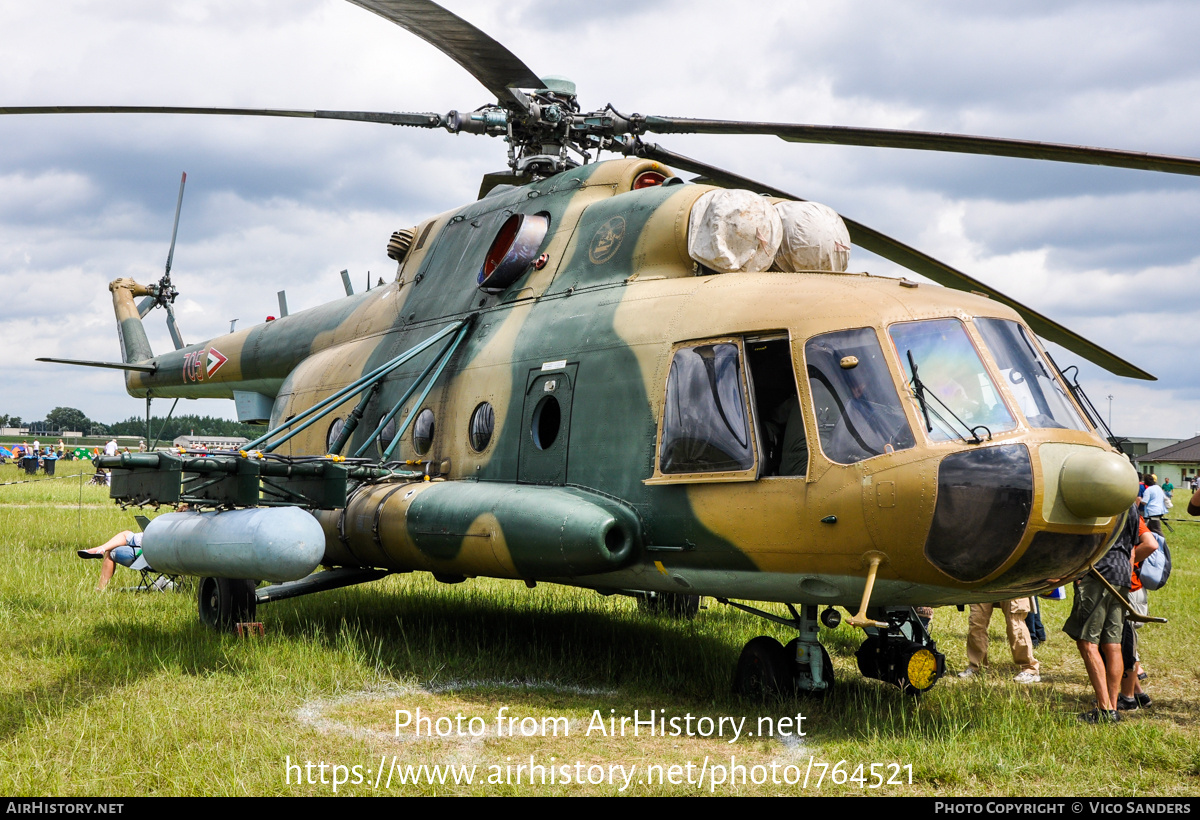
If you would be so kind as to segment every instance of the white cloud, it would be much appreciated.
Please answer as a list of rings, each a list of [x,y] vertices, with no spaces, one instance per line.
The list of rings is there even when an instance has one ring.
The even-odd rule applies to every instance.
[[[106,283],[119,274],[156,278],[165,260],[179,171],[190,173],[175,265],[180,320],[189,341],[225,331],[235,315],[242,325],[276,311],[275,291],[286,288],[293,312],[340,295],[339,269],[349,268],[356,282],[391,270],[382,250],[391,231],[474,198],[479,175],[504,166],[504,145],[497,140],[367,124],[210,117],[0,117],[0,285],[8,300],[0,338],[9,354],[3,373],[27,389],[7,392],[0,411],[38,418],[56,405],[77,405],[99,419],[114,419],[140,412],[142,403],[124,396],[119,375],[33,365],[36,354],[111,359],[117,350]],[[1188,103],[1200,93],[1200,58],[1191,40],[1199,10],[1184,2],[991,5],[869,2],[729,5],[715,0],[594,3],[447,1],[448,6],[503,42],[535,70],[571,76],[586,106],[613,104],[625,112],[961,131],[1200,156],[1200,112]],[[1162,381],[1127,389],[1158,432],[1192,433],[1187,409],[1200,384],[1188,358],[1168,352],[1197,322],[1195,217],[1200,211],[1200,180],[1094,168],[1057,169],[1039,163],[889,150],[793,145],[770,137],[652,137],[664,145],[820,201],[991,283],[1155,372]],[[360,8],[337,0],[212,0],[173,6],[141,0],[0,5],[6,50],[0,105],[148,104],[426,111],[466,110],[488,101],[482,86],[431,46]],[[1116,396],[1125,385],[1085,366],[1085,376]],[[859,252],[855,266],[892,274],[895,267]],[[161,322],[151,322],[152,343],[170,346]],[[220,402],[203,412],[233,412]]]

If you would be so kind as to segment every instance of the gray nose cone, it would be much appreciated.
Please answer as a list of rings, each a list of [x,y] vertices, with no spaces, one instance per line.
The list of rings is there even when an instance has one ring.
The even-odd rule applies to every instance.
[[[1097,449],[1089,449],[1074,453],[1064,462],[1060,475],[1060,492],[1063,501],[1071,512],[1082,518],[1105,517],[1117,515],[1128,509],[1137,497],[1138,481],[1137,473],[1127,459],[1118,454]]]

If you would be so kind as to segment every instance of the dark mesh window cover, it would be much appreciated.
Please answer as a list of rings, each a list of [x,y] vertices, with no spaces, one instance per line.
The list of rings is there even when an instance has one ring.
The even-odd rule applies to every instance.
[[[660,470],[665,474],[743,471],[751,468],[754,462],[737,345],[730,343],[718,343],[677,350],[673,360],[668,380],[660,455]]]
[[[1104,533],[1088,535],[1047,532],[1036,533],[1024,555],[1008,570],[983,588],[988,589],[1034,589],[1042,587],[1047,579],[1075,577],[1089,565],[1091,559],[1110,536]]]
[[[992,573],[1007,560],[1018,546],[1028,523],[1033,497],[1033,479],[1029,453],[1024,445],[1007,445],[978,449],[952,454],[943,459],[939,467],[937,499],[932,526],[925,547],[925,555],[931,563],[957,580],[967,582],[977,581]]]

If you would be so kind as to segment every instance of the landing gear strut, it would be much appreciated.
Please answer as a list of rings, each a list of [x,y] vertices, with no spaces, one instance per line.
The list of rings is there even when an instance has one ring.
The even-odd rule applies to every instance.
[[[833,666],[829,655],[818,639],[818,606],[804,605],[800,614],[791,604],[787,606],[793,618],[787,619],[723,599],[717,599],[724,603],[796,629],[801,634],[784,646],[771,637],[761,636],[750,641],[743,649],[735,674],[733,687],[735,694],[758,699],[798,693],[824,696],[832,690],[834,683]]]
[[[912,608],[896,607],[872,610],[868,617],[880,623],[887,623],[886,627],[866,627],[867,638],[857,651],[858,666],[864,677],[877,679],[897,686],[906,691],[918,694],[931,688],[945,673],[945,656],[937,650],[937,646]]]

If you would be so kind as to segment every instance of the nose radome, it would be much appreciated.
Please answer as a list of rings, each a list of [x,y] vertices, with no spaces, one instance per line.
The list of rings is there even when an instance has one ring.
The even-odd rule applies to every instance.
[[[1138,479],[1136,471],[1127,459],[1115,453],[1090,448],[1072,454],[1064,461],[1059,477],[1061,498],[1074,515],[1085,518],[1113,516],[1127,510],[1137,497]]]

